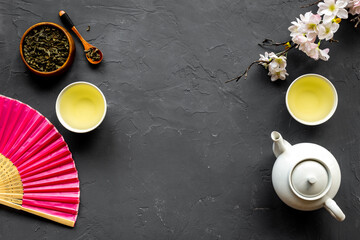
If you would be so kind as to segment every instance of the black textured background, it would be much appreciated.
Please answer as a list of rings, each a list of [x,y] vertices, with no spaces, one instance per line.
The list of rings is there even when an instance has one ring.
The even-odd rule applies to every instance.
[[[286,81],[271,83],[264,68],[254,66],[247,80],[228,84],[223,83],[239,73],[266,50],[257,45],[266,37],[280,41],[289,40],[288,25],[301,13],[311,10],[316,11],[317,7],[305,9],[299,8],[312,1],[284,0],[107,0],[70,1],[0,0],[0,94],[15,98],[28,104],[44,114],[62,133],[72,152],[78,169],[81,183],[81,202],[78,220],[74,229],[25,213],[0,206],[0,239],[130,239],[158,240],[163,239],[275,239],[358,239],[360,231],[360,148],[360,104],[360,29],[354,29],[352,23],[344,20],[335,36],[339,43],[329,44],[331,57],[328,62],[314,61],[295,49],[289,53],[288,70],[290,75]],[[275,158],[272,153],[270,135],[271,130],[279,130],[290,143],[315,142],[329,149],[338,160],[342,173],[342,183],[335,200],[346,214],[346,220],[340,224],[323,209],[312,212],[299,212],[288,207],[276,196],[271,183],[271,171]],[[66,74],[56,79],[41,79],[28,72],[20,59],[19,41],[26,29],[38,22],[49,21],[61,24],[58,14],[60,9],[67,12],[85,39],[103,51],[104,59],[100,66],[92,68],[85,59],[80,42],[73,35],[77,49],[74,64]],[[330,79],[338,90],[339,104],[336,113],[327,123],[314,127],[304,126],[293,120],[287,112],[284,100],[287,87],[299,75],[311,72],[321,74]],[[60,125],[55,114],[55,101],[58,94],[65,86],[76,81],[87,81],[95,84],[105,93],[108,103],[108,113],[103,123],[97,130],[84,135],[71,133]]]

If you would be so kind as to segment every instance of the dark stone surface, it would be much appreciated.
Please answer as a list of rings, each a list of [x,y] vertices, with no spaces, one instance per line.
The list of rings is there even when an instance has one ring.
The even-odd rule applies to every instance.
[[[359,156],[360,104],[360,32],[348,21],[343,21],[335,37],[340,43],[330,45],[331,60],[315,62],[297,50],[289,54],[288,71],[290,75],[285,82],[271,83],[265,70],[257,66],[251,70],[248,80],[227,84],[223,83],[241,71],[266,50],[257,45],[266,37],[281,41],[289,38],[288,25],[300,14],[308,10],[299,7],[310,2],[293,0],[247,0],[243,1],[227,0],[179,0],[70,1],[0,0],[0,94],[15,98],[28,104],[44,114],[62,133],[72,152],[78,169],[81,183],[81,202],[78,220],[74,229],[25,213],[0,206],[0,239],[256,239],[357,239],[360,232],[360,161]],[[343,223],[336,222],[324,209],[311,212],[299,212],[288,207],[276,196],[271,183],[271,171],[275,158],[271,150],[270,134],[271,130],[279,130],[290,143],[315,142],[330,150],[338,160],[342,173],[342,183],[335,200],[348,217]],[[58,14],[59,10],[66,10],[84,37],[104,52],[104,61],[96,68],[92,68],[85,59],[80,42],[75,38],[77,50],[74,64],[66,74],[56,79],[40,79],[26,70],[19,56],[19,41],[26,29],[37,22],[49,21],[61,24]],[[338,109],[332,119],[320,126],[308,127],[295,122],[287,112],[284,100],[287,87],[297,76],[311,72],[321,74],[329,78],[337,89],[339,97]],[[93,132],[81,135],[71,133],[62,127],[56,117],[54,108],[57,95],[67,85],[76,81],[87,81],[95,84],[105,93],[108,103],[108,114],[102,125]]]

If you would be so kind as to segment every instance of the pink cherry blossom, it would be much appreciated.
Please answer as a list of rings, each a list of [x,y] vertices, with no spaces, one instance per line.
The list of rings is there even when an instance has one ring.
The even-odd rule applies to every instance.
[[[355,15],[360,14],[360,0],[351,0],[348,5],[349,11],[350,14]]]
[[[313,33],[317,32],[317,27],[318,25],[321,21],[321,16],[318,14],[313,14],[310,10],[310,12],[305,13],[305,15],[300,14],[300,20],[301,20],[303,24],[301,26],[302,29],[300,30],[303,32],[309,33]]]
[[[269,72],[268,75],[271,76],[271,81],[275,81],[279,79],[281,80],[285,80],[287,78],[285,77],[289,75],[286,71],[286,69],[280,69],[280,70],[273,72]]]
[[[296,18],[296,21],[294,21],[290,22],[293,24],[287,29],[291,32],[290,35],[292,37],[296,37],[294,36],[302,35],[303,33],[302,31],[304,23],[298,18]]]
[[[308,42],[305,43],[299,46],[299,49],[304,52],[310,57],[316,60],[320,59],[319,58],[319,52],[317,50],[318,46],[319,45],[314,43]]]
[[[259,64],[263,65],[265,68],[266,70],[269,64],[266,62],[270,62],[275,56],[276,58],[276,54],[273,52],[270,53],[266,52],[265,51],[264,55],[260,54],[260,56],[259,60],[262,61],[266,61],[264,62],[260,62]]]
[[[328,55],[329,49],[329,48],[324,49],[322,50],[318,48],[319,53],[319,57],[321,60],[328,61],[328,59],[331,57]]]
[[[321,40],[324,39],[328,40],[333,38],[334,33],[339,29],[339,24],[335,22],[331,21],[332,22],[323,23],[318,26],[318,30],[319,30],[318,34],[318,38]]]
[[[332,21],[336,16],[343,19],[347,19],[348,17],[348,13],[346,9],[345,8],[348,4],[348,0],[324,0],[324,2],[320,2],[318,5],[319,9],[318,10],[318,14],[323,15],[325,15],[323,20],[326,22]]]
[[[268,61],[271,63],[259,63],[269,70],[268,75],[271,76],[271,81],[275,81],[279,79],[281,80],[285,80],[288,75],[286,71],[286,64],[287,66],[286,58],[284,55],[278,56],[273,52],[269,53],[265,51],[264,55],[260,54],[260,61]]]

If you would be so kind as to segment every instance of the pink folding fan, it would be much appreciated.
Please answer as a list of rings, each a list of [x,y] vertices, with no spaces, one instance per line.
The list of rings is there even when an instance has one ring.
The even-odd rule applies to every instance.
[[[74,161],[66,143],[63,138],[53,125],[43,116],[37,111],[25,104],[13,99],[0,95],[0,204],[31,213],[69,226],[73,227],[76,221],[79,205],[79,201],[80,193],[78,176]]]

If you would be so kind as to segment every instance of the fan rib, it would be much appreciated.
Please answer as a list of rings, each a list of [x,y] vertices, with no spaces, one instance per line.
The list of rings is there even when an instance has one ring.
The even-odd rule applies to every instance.
[[[66,156],[70,157],[72,160],[72,157],[70,152],[67,147],[66,149],[65,147],[55,153],[51,153],[46,156],[43,158],[39,159],[35,159],[33,158],[29,160],[25,163],[20,166],[17,167],[19,172],[22,174],[32,171],[50,163],[59,159]]]
[[[24,142],[22,145],[21,149],[18,149],[21,151],[17,151],[11,158],[11,161],[15,163],[16,163],[21,156],[33,153],[29,150],[35,147],[40,147],[37,145],[41,139],[43,139],[52,126],[50,125],[44,125],[45,122],[42,118],[42,123],[38,126],[36,128]]]
[[[56,160],[52,162],[45,162],[42,164],[41,165],[39,164],[36,169],[24,169],[29,171],[25,173],[22,172],[24,171],[18,171],[22,174],[23,178],[34,175],[38,173],[46,171],[65,164],[73,162],[72,158],[71,156],[67,156],[60,159]]]
[[[21,208],[21,210],[49,219],[71,227],[74,227],[75,222],[77,217],[77,215],[66,213],[48,209],[41,208],[23,204]]]
[[[0,152],[2,152],[4,148],[6,143],[7,143],[9,138],[10,138],[12,133],[15,126],[18,121],[20,115],[21,115],[24,105],[16,101],[13,101],[15,106],[14,105],[13,112],[12,110],[13,115],[10,114],[8,115],[12,117],[11,122],[9,119],[9,123],[3,122],[0,123],[0,126],[4,129],[8,130],[1,135],[2,136],[0,140]]]
[[[7,111],[9,110],[5,111],[5,113],[1,112],[1,116],[0,118],[1,120],[0,125],[1,123],[0,128],[0,136],[4,136],[5,135],[4,133],[5,129],[8,124],[8,122],[11,111]],[[9,109],[12,109],[14,104],[14,101],[10,101],[9,105],[8,106]],[[0,141],[6,141],[1,138],[1,140]],[[3,145],[3,142],[1,142],[0,146],[1,145]],[[5,99],[8,100],[9,102],[9,99]]]
[[[80,193],[78,192],[70,192],[66,193],[24,193],[23,195],[25,199],[39,200],[46,201],[59,202],[68,203],[72,203],[76,204],[79,203],[79,197]]]
[[[51,130],[52,126],[50,125],[45,125],[41,131],[36,132],[36,137],[33,137],[33,139],[29,138],[32,140],[25,143],[29,146],[26,146],[26,151],[24,148],[24,151],[19,151],[11,158],[14,163],[18,162],[22,162],[28,159],[39,151],[45,146],[44,144],[45,140],[47,140],[48,136],[47,136],[49,132],[51,133]],[[52,137],[51,135],[49,136]]]
[[[11,147],[13,147],[17,139],[23,131],[27,123],[27,122],[23,120],[21,122],[21,119],[25,119],[29,118],[28,115],[33,115],[35,111],[31,109],[26,106],[25,105],[23,111],[19,117],[19,119],[18,126],[15,132],[11,133],[8,134],[12,135],[9,137],[9,141],[6,144],[3,150],[2,149],[2,154],[5,155],[7,154],[10,149],[11,151]]]
[[[42,172],[32,176],[28,177],[23,177],[22,180],[23,183],[31,181],[34,181],[43,179],[55,176],[57,176],[73,172],[77,171],[73,162],[71,162],[58,167],[52,169],[45,172]]]
[[[40,152],[36,154],[28,160],[32,161],[36,159],[37,160],[38,160],[64,147],[66,147],[66,143],[64,142],[63,138],[59,138],[54,142],[50,144],[46,147]],[[14,166],[15,164],[18,168],[19,167],[24,163],[22,162],[14,162]]]
[[[78,182],[78,176],[77,172],[72,172],[74,173],[65,174],[61,176],[57,176],[41,180],[25,183],[23,183],[23,187],[25,188],[30,187],[35,187],[53,185],[65,183]]]
[[[7,154],[4,154],[7,158],[12,159],[13,156],[16,152],[21,151],[21,152],[27,150],[27,147],[29,146],[24,145],[25,142],[35,130],[44,119],[44,117],[40,115],[35,115],[32,122],[29,125],[31,126],[27,126],[26,129],[21,136],[15,143],[14,145]]]
[[[78,204],[62,203],[54,202],[50,202],[35,200],[24,200],[23,203],[27,205],[49,209],[61,212],[67,213],[74,214],[74,215],[78,213]]]
[[[77,183],[71,183],[61,184],[49,186],[36,187],[28,188],[24,188],[24,193],[33,193],[40,192],[38,193],[45,192],[72,192],[79,191],[79,182],[75,182]]]

